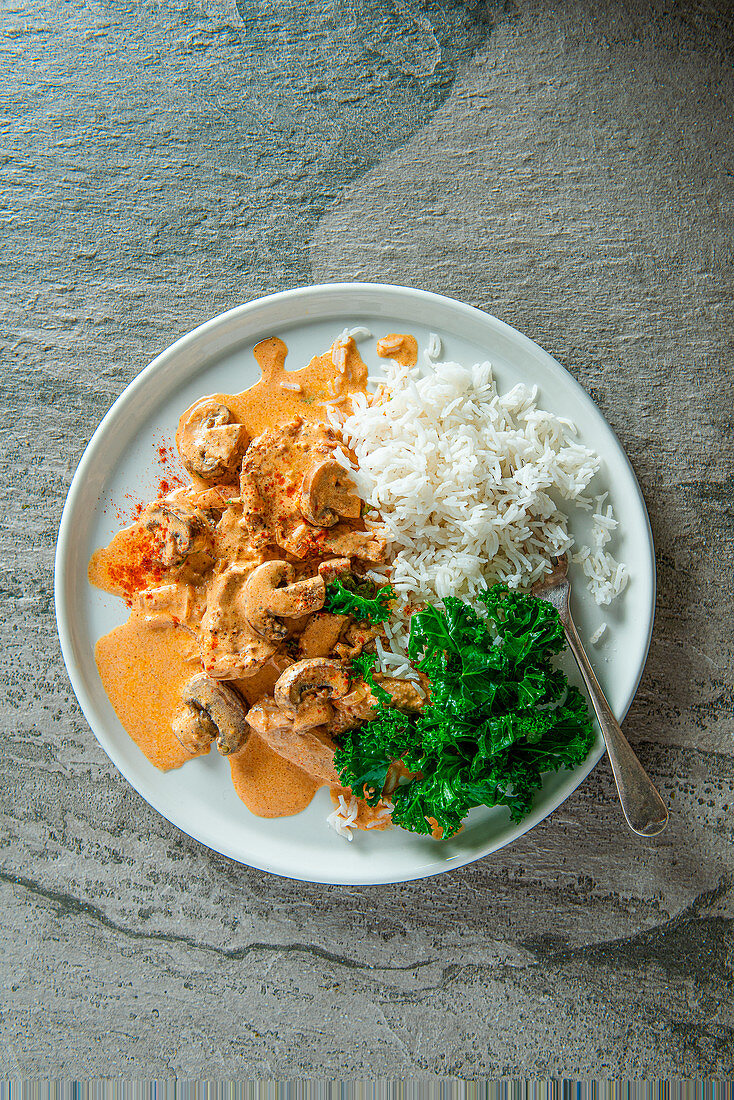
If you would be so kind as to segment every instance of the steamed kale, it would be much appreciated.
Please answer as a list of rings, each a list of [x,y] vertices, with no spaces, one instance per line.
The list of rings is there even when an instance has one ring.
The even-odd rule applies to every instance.
[[[529,812],[544,772],[576,767],[587,757],[595,736],[584,698],[551,661],[565,646],[561,621],[550,603],[496,586],[478,598],[486,605],[486,619],[458,598],[446,598],[443,611],[430,606],[412,616],[408,654],[430,681],[430,701],[419,716],[409,716],[393,708],[390,694],[374,682],[371,669],[374,658],[355,658],[355,670],[370,686],[376,702],[374,719],[345,734],[334,761],[342,782],[374,805],[379,801],[390,765],[399,760],[412,778],[401,783],[389,796],[394,805],[392,821],[411,831],[430,834],[436,824],[447,838],[456,833],[469,810],[476,806],[506,805],[517,823]]]
[[[348,784],[359,797],[363,797],[371,805],[376,805],[380,800],[389,767],[393,762],[404,758],[409,752],[415,736],[414,723],[412,718],[391,706],[392,695],[373,680],[373,667],[376,660],[375,656],[363,654],[352,659],[352,671],[367,683],[376,702],[377,718],[355,729],[346,731],[341,738],[342,744],[335,754],[335,767],[342,777],[349,775]]]
[[[379,588],[374,582],[367,580],[360,583],[352,576],[348,574],[341,579],[337,578],[326,585],[326,599],[324,610],[334,614],[351,615],[359,621],[374,622],[383,622],[388,620],[391,613],[388,604],[396,596],[389,584]]]

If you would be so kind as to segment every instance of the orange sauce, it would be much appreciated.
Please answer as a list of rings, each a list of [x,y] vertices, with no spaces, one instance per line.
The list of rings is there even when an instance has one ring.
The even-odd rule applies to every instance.
[[[380,357],[393,359],[401,365],[410,367],[415,365],[417,361],[418,345],[415,337],[408,334],[391,333],[380,340],[377,345],[377,353]]]
[[[88,578],[91,584],[107,592],[121,597],[129,602],[135,592],[160,582],[164,570],[151,559],[155,540],[151,534],[134,526],[118,532],[108,547],[95,551],[89,563]]]
[[[249,436],[253,438],[269,428],[290,421],[299,416],[306,420],[325,421],[324,403],[334,400],[334,395],[329,392],[329,383],[338,383],[344,396],[365,391],[368,370],[361,358],[353,340],[347,341],[343,349],[335,348],[319,356],[315,356],[306,367],[295,371],[285,371],[287,347],[281,339],[273,337],[256,344],[253,352],[261,371],[261,379],[246,391],[235,395],[217,394],[213,396],[229,407],[236,418],[245,426]],[[334,364],[334,358],[344,366],[343,373]],[[180,419],[187,417],[188,409]],[[300,387],[300,391],[288,387]]]
[[[254,732],[243,749],[229,758],[233,785],[237,794],[251,812],[259,816],[269,818],[292,815],[306,808],[310,803],[317,789],[323,785],[270,749]]]
[[[269,661],[253,675],[246,678],[231,681],[232,685],[236,688],[251,706],[264,695],[272,695],[275,685],[283,670],[277,667],[273,661]]]
[[[104,687],[122,725],[151,763],[163,770],[179,767],[193,756],[179,744],[171,729],[171,720],[180,703],[182,690],[187,681],[200,670],[200,661],[197,648],[191,635],[180,627],[150,628],[139,614],[133,613],[126,623],[99,639],[95,649],[97,665]]]
[[[171,720],[179,705],[184,684],[202,668],[194,637],[181,627],[149,627],[142,615],[133,611],[127,623],[99,639],[94,653],[102,682],[123,727],[154,766],[166,770],[180,766],[192,757],[179,743],[171,730]],[[366,390],[367,370],[352,339],[338,342],[325,354],[314,357],[306,367],[291,372],[285,370],[287,347],[281,339],[271,338],[258,343],[253,352],[261,370],[261,379],[246,391],[235,395],[216,395],[245,427],[250,438],[299,416],[306,420],[325,421],[324,402],[335,400],[330,384],[346,396]],[[263,817],[289,816],[305,809],[322,783],[274,752],[253,732],[243,749],[229,758],[234,789],[251,812]],[[146,547],[137,546],[142,534],[134,526],[118,533],[107,548],[94,552],[88,571],[91,584],[128,600],[137,591],[161,579],[147,573]],[[266,693],[271,693],[281,671],[271,661],[253,677],[233,682],[250,704]],[[193,484],[206,485],[193,476]]]

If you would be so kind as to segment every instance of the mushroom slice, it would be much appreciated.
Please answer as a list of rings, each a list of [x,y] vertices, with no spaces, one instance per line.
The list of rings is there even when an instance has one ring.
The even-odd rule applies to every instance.
[[[309,523],[323,527],[333,527],[341,518],[358,519],[361,514],[361,501],[355,490],[354,484],[347,471],[335,459],[325,459],[309,471],[303,478],[299,506],[300,512]]]
[[[179,424],[176,441],[183,463],[190,472],[208,482],[233,480],[239,467],[241,458],[249,443],[249,438],[243,425],[236,420],[230,409],[215,398],[209,397],[200,401],[184,414]]]
[[[289,634],[288,628],[281,618],[296,618],[320,610],[324,605],[326,594],[324,579],[319,576],[294,582],[295,573],[292,565],[282,560],[267,561],[254,569],[248,579],[245,592],[244,615],[251,627],[259,634],[271,641],[280,641]]]
[[[285,708],[298,708],[304,701],[304,697],[311,693],[322,693],[332,699],[340,698],[347,694],[349,687],[349,674],[342,662],[323,658],[311,658],[294,663],[279,677],[274,690],[274,697],[278,706]]]
[[[225,756],[237,751],[244,746],[249,736],[250,728],[247,723],[245,706],[238,692],[229,685],[218,682],[203,674],[197,674],[185,686],[182,693],[182,704],[172,722],[173,733],[185,749],[194,754],[206,751],[211,742],[216,739],[218,751]]]
[[[213,563],[213,531],[209,524],[199,515],[176,510],[163,504],[154,504],[145,509],[141,521],[149,531],[154,532],[157,537],[157,555],[159,563],[167,569],[172,569],[185,565],[198,574],[205,572]]]

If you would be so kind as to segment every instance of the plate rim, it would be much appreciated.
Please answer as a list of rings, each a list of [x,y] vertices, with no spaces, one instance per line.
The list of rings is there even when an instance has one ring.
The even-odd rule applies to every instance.
[[[225,839],[215,844],[192,828],[178,823],[156,805],[130,776],[111,743],[98,731],[91,717],[95,709],[76,663],[70,623],[69,595],[65,581],[66,567],[74,541],[73,520],[75,508],[108,427],[152,376],[212,332],[264,307],[321,297],[326,293],[350,293],[380,296],[387,294],[448,307],[498,331],[542,362],[568,386],[570,382],[603,420],[630,475],[645,526],[650,585],[650,606],[641,659],[629,696],[617,717],[621,724],[637,692],[648,658],[656,611],[657,579],[654,539],[647,507],[635,470],[619,438],[588,391],[562,364],[529,336],[486,311],[450,296],[399,284],[349,281],[321,283],[298,287],[255,298],[215,315],[181,336],[152,359],[123,389],[96,427],[77,464],[66,497],[58,531],[54,562],[54,608],[63,661],[79,706],[100,747],[140,797],[173,826],[207,848],[238,863],[285,878],[328,885],[372,886],[419,880],[467,866],[515,842],[558,809],[583,782],[605,753],[604,745],[598,745],[579,768],[568,772],[568,778],[547,804],[536,808],[502,837],[479,850],[445,859],[440,865],[424,867],[412,873],[330,877],[314,873],[296,875],[259,857],[246,860],[229,848]]]

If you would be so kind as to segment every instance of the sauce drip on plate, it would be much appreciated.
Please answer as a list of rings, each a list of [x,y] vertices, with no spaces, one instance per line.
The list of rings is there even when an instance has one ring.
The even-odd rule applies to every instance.
[[[207,603],[207,570],[223,546],[235,547],[235,560],[247,566],[249,549],[237,549],[238,531],[247,519],[235,473],[220,486],[192,473],[191,484],[159,502],[162,508],[176,509],[182,499],[191,512],[205,516],[218,531],[214,539],[199,532],[198,565],[173,583],[164,563],[176,549],[175,539],[164,544],[154,523],[146,522],[146,511],[139,522],[117,533],[108,546],[95,552],[87,570],[91,584],[124,599],[133,609],[127,622],[98,640],[95,654],[100,677],[121,724],[153,765],[165,770],[179,767],[193,756],[175,738],[171,722],[181,702],[182,689],[203,667],[197,634]],[[226,407],[251,440],[294,421],[325,423],[328,403],[348,412],[352,395],[366,391],[367,369],[352,338],[344,336],[300,370],[286,371],[287,346],[274,336],[259,343],[253,350],[262,375],[258,382],[239,394],[215,394],[207,399]],[[240,749],[229,756],[233,784],[240,798],[254,814],[268,818],[296,814],[307,806],[325,779],[313,776],[276,751],[254,730]],[[269,695],[285,667],[276,654],[252,675],[228,680],[249,705]],[[416,361],[417,345],[413,337],[391,333],[377,351],[409,365]],[[325,530],[327,539],[334,533],[350,540],[368,537],[360,518]],[[177,439],[187,418],[199,402],[181,415]],[[231,513],[228,527],[217,518]],[[291,558],[276,548],[276,555]]]

